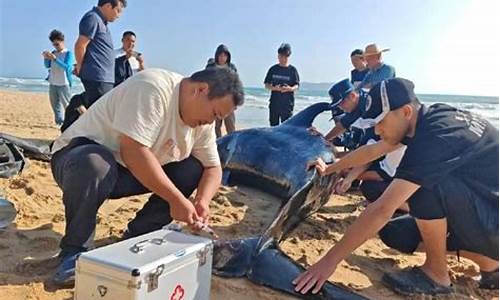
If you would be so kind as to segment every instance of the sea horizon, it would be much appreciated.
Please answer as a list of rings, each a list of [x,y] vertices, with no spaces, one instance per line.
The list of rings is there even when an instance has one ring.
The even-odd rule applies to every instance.
[[[425,104],[442,103],[446,103],[461,109],[467,110],[482,116],[492,123],[495,127],[499,128],[499,96],[462,95],[425,93],[417,93],[417,97]],[[269,126],[268,115],[269,92],[263,87],[245,87],[245,104],[236,110],[237,125],[239,128],[260,127],[264,127]],[[0,77],[0,90],[8,90],[15,91],[44,93],[48,92],[48,82],[42,78]],[[321,102],[331,102],[326,90],[316,89],[308,89],[303,87],[296,92],[294,114],[306,107],[314,103]],[[323,133],[328,132],[333,126],[330,112],[324,112],[318,116],[313,124],[316,127]],[[78,78],[72,89],[72,94],[77,94],[83,92],[83,87]],[[302,85],[314,84],[306,82]]]

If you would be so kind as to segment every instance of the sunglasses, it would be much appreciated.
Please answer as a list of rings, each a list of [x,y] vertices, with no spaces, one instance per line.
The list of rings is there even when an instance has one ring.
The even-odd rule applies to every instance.
[[[55,47],[61,46],[59,45],[62,43],[59,42],[54,42],[51,44]]]

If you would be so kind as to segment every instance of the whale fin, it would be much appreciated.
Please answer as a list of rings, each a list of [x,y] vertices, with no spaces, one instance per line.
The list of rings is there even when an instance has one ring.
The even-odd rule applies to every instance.
[[[326,102],[320,102],[309,106],[286,121],[279,126],[295,126],[309,128],[314,120],[319,114],[332,108],[331,104]]]

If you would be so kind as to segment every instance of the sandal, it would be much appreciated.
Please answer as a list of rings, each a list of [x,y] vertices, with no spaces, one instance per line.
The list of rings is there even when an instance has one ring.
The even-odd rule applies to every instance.
[[[422,294],[430,295],[445,294],[449,294],[453,292],[452,285],[444,286],[436,282],[424,273],[420,267],[412,267],[397,272],[384,274],[382,278],[382,282],[391,289],[403,295]]]

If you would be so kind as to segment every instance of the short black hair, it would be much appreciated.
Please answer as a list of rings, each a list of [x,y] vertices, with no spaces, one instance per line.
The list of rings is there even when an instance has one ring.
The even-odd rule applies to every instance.
[[[64,34],[60,31],[55,29],[50,32],[49,39],[51,42],[58,41],[64,41]]]
[[[136,37],[136,34],[132,31],[125,31],[122,36],[122,39],[129,35]]]
[[[204,70],[196,72],[190,76],[190,80],[197,82],[203,82],[208,84],[209,90],[208,98],[211,99],[218,97],[223,97],[229,95],[233,95],[233,102],[235,106],[241,106],[244,102],[244,92],[242,83],[239,78],[238,74],[228,68],[209,68]]]
[[[359,49],[356,49],[352,51],[350,57],[363,55],[364,54],[363,50]]]
[[[112,8],[114,8],[121,2],[123,7],[125,8],[127,5],[127,1],[125,0],[99,0],[98,2],[98,6],[101,7],[108,3],[111,4]]]
[[[286,43],[282,43],[279,47],[277,52],[281,55],[287,56],[287,57],[291,55],[291,48],[290,44]]]

